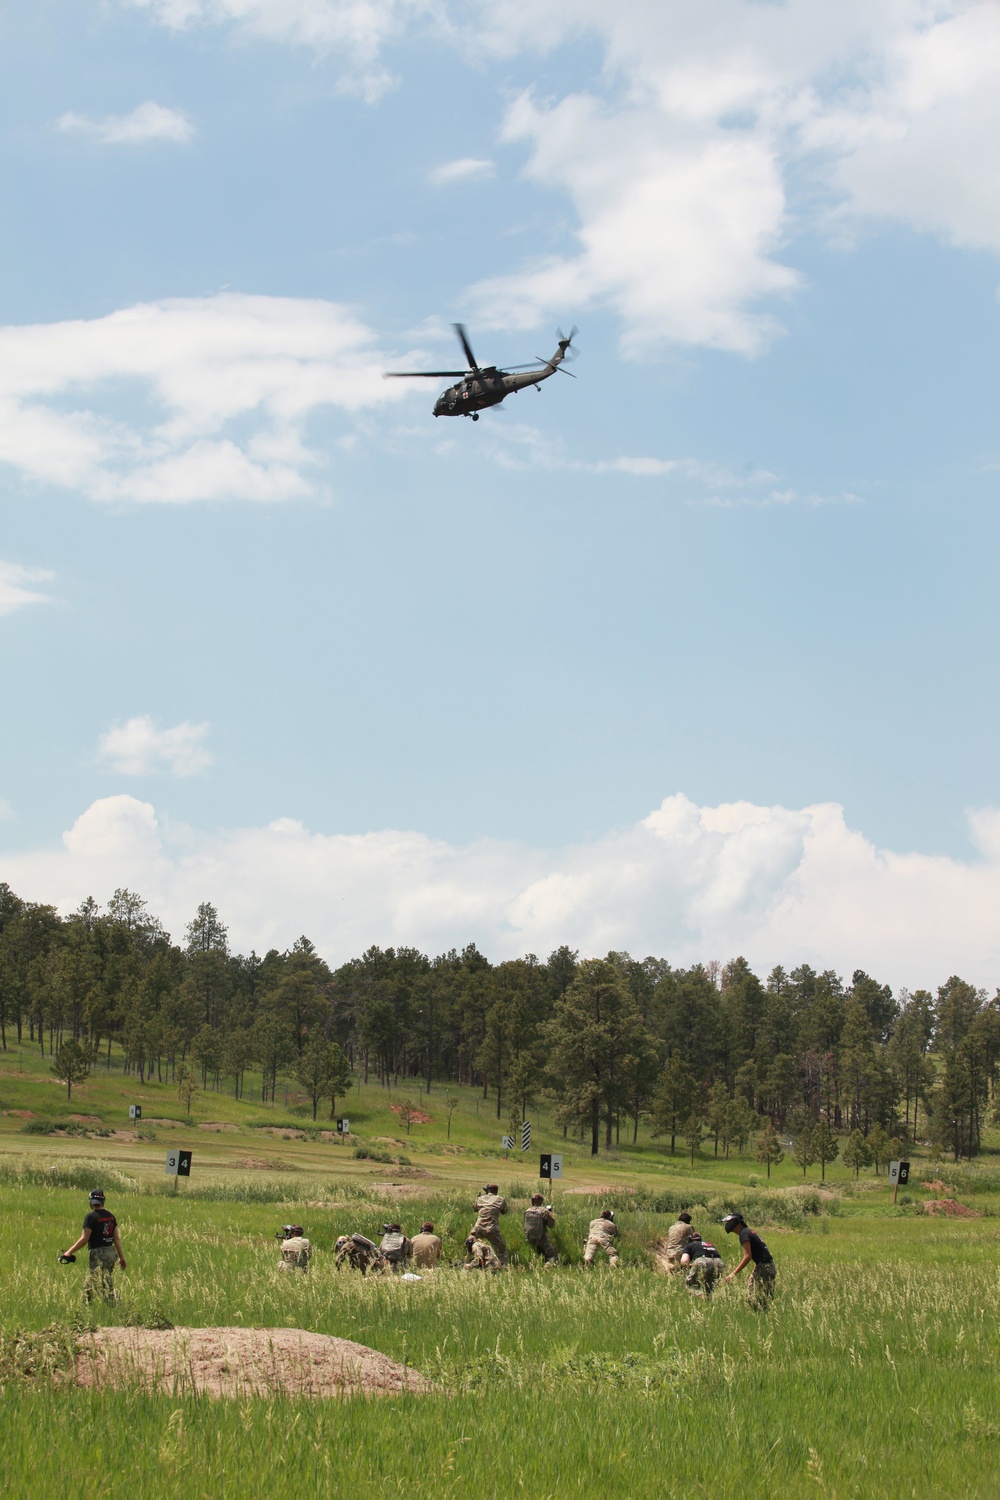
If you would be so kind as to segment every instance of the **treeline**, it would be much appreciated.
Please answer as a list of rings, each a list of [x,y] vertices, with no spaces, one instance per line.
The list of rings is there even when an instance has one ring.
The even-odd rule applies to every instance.
[[[329,1099],[331,1115],[355,1077],[387,1087],[446,1087],[449,1082],[479,1087],[506,1126],[514,1126],[544,1099],[565,1132],[589,1141],[592,1153],[635,1139],[643,1119],[674,1148],[679,1135],[694,1149],[706,1129],[716,1154],[743,1149],[751,1136],[764,1137],[762,1161],[786,1132],[796,1139],[796,1159],[830,1161],[833,1132],[850,1131],[854,1144],[896,1138],[926,1138],[960,1158],[980,1151],[983,1125],[996,1106],[1000,1047],[1000,1000],[954,976],[936,991],[893,992],[860,970],[846,984],[833,971],[777,967],[762,981],[743,959],[677,970],[664,960],[617,953],[583,961],[570,949],[493,964],[472,945],[431,958],[411,948],[373,949],[332,971],[305,936],[284,952],[233,954],[215,907],[202,903],[178,946],[137,895],[119,888],[103,912],[92,898],[66,919],[52,907],[24,901],[0,883],[0,1043],[33,1046],[63,1062],[64,1075],[110,1062],[116,1044],[130,1073],[188,1088],[226,1085],[242,1097],[247,1073],[259,1078],[261,1101],[274,1100],[279,1077],[294,1077],[317,1108]]]

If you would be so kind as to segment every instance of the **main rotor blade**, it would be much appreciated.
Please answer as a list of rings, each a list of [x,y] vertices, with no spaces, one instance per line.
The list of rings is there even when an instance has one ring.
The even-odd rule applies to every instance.
[[[479,368],[467,337],[467,333],[464,325],[460,323],[454,323],[453,327],[465,353],[470,369],[477,370]]]
[[[385,372],[382,378],[440,378],[463,377],[469,373],[466,369],[458,371],[429,371],[407,372]]]

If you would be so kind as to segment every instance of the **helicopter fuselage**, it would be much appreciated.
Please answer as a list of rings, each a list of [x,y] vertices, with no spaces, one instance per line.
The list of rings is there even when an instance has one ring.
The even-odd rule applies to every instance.
[[[434,407],[434,416],[475,416],[480,411],[499,404],[509,395],[531,386],[538,386],[540,382],[553,376],[565,357],[568,340],[565,347],[561,341],[557,351],[550,361],[542,363],[536,368],[515,372],[507,372],[491,367],[476,370],[457,384],[446,389],[438,398]]]

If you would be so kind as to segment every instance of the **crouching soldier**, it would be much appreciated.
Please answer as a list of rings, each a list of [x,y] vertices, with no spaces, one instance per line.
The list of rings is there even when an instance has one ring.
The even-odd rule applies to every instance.
[[[687,1242],[679,1266],[685,1273],[685,1286],[692,1295],[710,1296],[717,1280],[721,1279],[724,1268],[724,1263],[720,1253],[714,1245],[697,1237]]]
[[[353,1269],[359,1269],[364,1276],[370,1267],[377,1269],[383,1264],[382,1256],[378,1246],[372,1241],[359,1233],[348,1235],[341,1235],[335,1243],[336,1264],[338,1271],[346,1261]]]
[[[379,1248],[382,1259],[395,1271],[402,1271],[412,1254],[412,1243],[403,1232],[399,1223],[395,1222],[383,1225],[383,1235]]]
[[[497,1184],[486,1185],[476,1201],[477,1218],[471,1230],[471,1235],[488,1242],[495,1252],[500,1265],[505,1267],[508,1263],[508,1254],[506,1242],[499,1226],[499,1217],[509,1212],[506,1201],[499,1193]]]
[[[724,1278],[727,1282],[732,1281],[751,1261],[753,1266],[747,1288],[747,1300],[752,1308],[764,1308],[773,1296],[776,1276],[776,1270],[773,1258],[762,1238],[748,1227],[742,1215],[738,1212],[726,1215],[722,1222],[727,1233],[737,1233],[743,1253],[741,1261],[731,1273]]]
[[[114,1215],[104,1207],[105,1197],[103,1190],[95,1189],[89,1195],[89,1211],[84,1219],[81,1236],[59,1258],[68,1261],[75,1259],[75,1252],[86,1245],[89,1249],[89,1273],[85,1281],[83,1294],[85,1302],[90,1302],[96,1292],[105,1302],[114,1302],[116,1298],[112,1277],[117,1262],[123,1271],[126,1267],[117,1221]]]
[[[668,1230],[666,1239],[665,1256],[668,1272],[675,1273],[680,1270],[682,1257],[689,1242],[697,1238],[697,1233],[692,1227],[691,1214],[685,1211],[679,1214],[677,1220]]]
[[[606,1208],[598,1219],[591,1221],[584,1250],[584,1262],[587,1266],[593,1263],[596,1252],[600,1249],[606,1253],[610,1266],[615,1269],[619,1264],[619,1257],[614,1241],[618,1234],[618,1229],[614,1221],[614,1211]]]
[[[544,1266],[555,1265],[558,1260],[558,1255],[547,1231],[555,1225],[554,1217],[550,1206],[545,1205],[543,1195],[537,1192],[532,1195],[530,1205],[524,1215],[524,1233],[527,1244],[543,1257]]]
[[[312,1253],[311,1241],[305,1237],[302,1226],[296,1225],[286,1225],[275,1235],[281,1242],[281,1257],[279,1268],[288,1272],[300,1271],[304,1273],[308,1271]]]
[[[488,1241],[470,1234],[465,1241],[466,1259],[462,1266],[463,1271],[473,1271],[477,1270],[495,1272],[502,1268],[502,1264],[496,1252]]]

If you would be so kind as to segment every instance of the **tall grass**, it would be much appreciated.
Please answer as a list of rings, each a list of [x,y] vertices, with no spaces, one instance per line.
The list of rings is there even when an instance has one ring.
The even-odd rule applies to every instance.
[[[525,1268],[494,1277],[444,1269],[415,1284],[336,1271],[331,1250],[335,1234],[356,1227],[372,1232],[389,1211],[384,1198],[326,1179],[324,1207],[300,1208],[318,1253],[308,1278],[281,1276],[270,1206],[133,1192],[111,1203],[122,1224],[129,1264],[117,1306],[80,1308],[82,1269],[54,1264],[86,1206],[77,1190],[8,1182],[0,1220],[0,1331],[0,1417],[5,1497],[62,1493],[101,1474],[139,1474],[143,1497],[239,1493],[252,1475],[254,1487],[358,1498],[377,1494],[506,1496],[526,1490],[537,1496],[661,1494],[879,1497],[995,1496],[1000,1397],[996,1355],[1000,1292],[993,1221],[894,1220],[848,1215],[822,1220],[826,1234],[795,1224],[778,1225],[769,1242],[778,1262],[778,1295],[768,1313],[753,1313],[738,1282],[704,1303],[649,1268],[648,1247],[670,1218],[640,1207],[621,1216],[626,1265],[618,1272],[572,1264],[547,1272],[525,1251]],[[59,1388],[45,1374],[45,1360],[59,1364],[61,1341],[82,1315],[99,1322],[302,1327],[355,1339],[425,1371],[443,1386],[443,1394],[381,1401],[212,1400]],[[433,1191],[393,1208],[410,1224],[435,1218],[452,1259],[471,1220],[470,1199]],[[577,1259],[592,1203],[557,1200],[559,1235]],[[13,1338],[17,1330],[55,1330],[41,1345]],[[522,1253],[518,1212],[509,1215],[511,1247]],[[737,1247],[721,1244],[732,1265]]]

